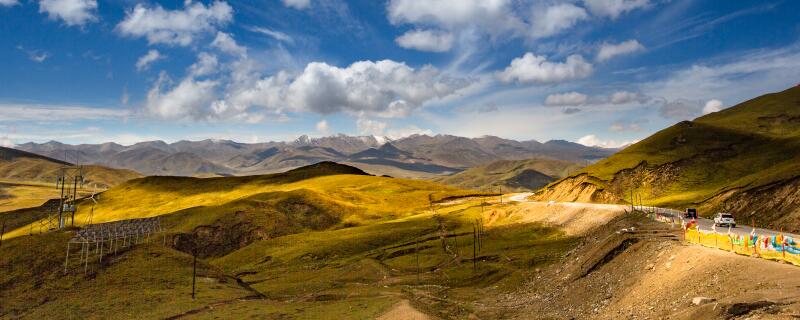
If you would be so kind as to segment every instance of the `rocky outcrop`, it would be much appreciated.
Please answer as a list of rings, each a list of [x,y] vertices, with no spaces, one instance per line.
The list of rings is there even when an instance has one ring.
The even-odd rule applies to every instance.
[[[575,202],[610,203],[624,203],[621,197],[609,191],[596,179],[585,174],[575,175],[562,180],[555,184],[542,188],[533,195],[534,200],[544,201]]]

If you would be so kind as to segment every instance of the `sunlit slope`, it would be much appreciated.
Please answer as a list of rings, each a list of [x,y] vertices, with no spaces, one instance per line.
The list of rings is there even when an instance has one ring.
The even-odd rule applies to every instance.
[[[663,130],[540,191],[539,198],[558,198],[572,201],[577,195],[566,190],[586,190],[593,195],[580,195],[586,199],[604,199],[608,201],[629,201],[631,192],[640,196],[646,204],[679,207],[687,205],[698,205],[705,209],[704,214],[710,215],[719,210],[731,211],[746,216],[750,215],[764,223],[772,223],[785,218],[796,222],[798,198],[793,194],[786,194],[780,200],[767,203],[761,194],[778,193],[798,183],[800,172],[800,86],[759,97],[722,111],[704,116],[691,121],[685,121]]]
[[[539,158],[541,159],[513,160],[500,160],[486,165],[475,167],[453,175],[436,179],[435,181],[456,187],[468,189],[487,190],[503,187],[503,191],[529,191],[538,189],[557,179],[581,168],[580,164],[570,161]]]
[[[375,215],[388,214],[402,214],[417,208],[427,206],[430,195],[434,201],[450,197],[462,196],[476,193],[425,181],[418,181],[365,175],[362,171],[352,167],[331,163],[322,163],[277,174],[256,176],[209,178],[205,179],[186,177],[163,177],[155,176],[132,180],[98,195],[98,203],[94,208],[92,222],[97,223],[106,221],[157,216],[195,207],[214,206],[264,193],[298,190],[304,189],[315,192],[317,196],[322,197],[341,206],[356,206]],[[85,221],[91,210],[91,202],[85,201],[79,205],[76,223]]]
[[[9,148],[0,147],[0,179],[4,180],[34,182],[47,182],[55,184],[55,181],[59,174],[59,170],[64,166],[69,164],[59,160],[49,158],[31,153]],[[85,182],[90,185],[97,184],[98,187],[103,188],[116,185],[131,179],[142,177],[142,175],[131,170],[117,169],[94,165],[83,165]]]

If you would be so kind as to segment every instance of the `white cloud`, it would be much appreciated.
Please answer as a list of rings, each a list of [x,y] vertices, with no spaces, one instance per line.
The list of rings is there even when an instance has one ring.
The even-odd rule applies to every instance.
[[[566,92],[568,93],[554,94],[548,95],[545,101],[545,105],[550,106],[578,106],[586,104],[590,100],[588,95],[577,92]]]
[[[650,5],[649,0],[584,0],[585,6],[589,9],[592,14],[605,17],[609,17],[614,20],[623,14],[633,10],[646,7]]]
[[[672,101],[668,101],[660,106],[659,111],[661,116],[669,119],[680,120],[690,120],[696,117],[700,114],[702,108],[699,101],[683,99],[677,99]]]
[[[127,11],[125,19],[116,26],[116,30],[122,35],[137,38],[146,38],[150,44],[161,44],[189,46],[197,36],[203,33],[215,31],[219,27],[225,25],[233,20],[233,9],[225,1],[216,1],[206,7],[203,3],[186,1],[184,10],[166,10],[159,5],[149,7],[143,4],[138,4],[131,10]]]
[[[89,22],[97,21],[96,13],[98,5],[96,0],[41,0],[39,4],[39,13],[46,13],[49,19],[56,20],[62,20],[67,26],[81,26]]]
[[[609,102],[616,105],[632,103],[646,103],[652,99],[640,93],[631,92],[627,91],[618,91],[613,93],[610,97]]]
[[[126,118],[131,115],[129,111],[120,109],[98,108],[82,106],[60,105],[28,104],[4,103],[0,103],[0,121],[52,121],[75,120],[107,120],[109,119],[118,120]]]
[[[282,0],[283,4],[288,7],[294,8],[300,10],[305,9],[310,7],[311,1],[312,0]]]
[[[27,49],[20,45],[19,46],[18,44],[17,49],[23,52],[27,55],[30,60],[38,63],[42,63],[43,62],[50,57],[50,55],[47,51],[37,50]]]
[[[498,33],[521,29],[523,22],[511,13],[511,0],[429,0],[425,1],[411,0],[391,0],[387,5],[388,16],[391,23],[396,25],[405,23],[418,25],[439,26],[450,30],[468,25],[476,25],[481,27],[489,33]]]
[[[577,92],[570,92],[548,95],[545,101],[545,105],[550,106],[577,106],[600,105],[621,105],[635,103],[639,103],[643,104],[649,102],[650,98],[641,94],[627,91],[617,91],[609,96],[600,95],[596,96],[589,96],[585,94]]]
[[[543,56],[537,56],[530,52],[521,57],[513,59],[510,65],[503,71],[497,74],[498,79],[507,83],[516,81],[522,83],[528,83],[549,84],[567,81],[587,78],[593,73],[593,66],[589,63],[580,55],[572,55],[567,58],[565,62],[550,62]]]
[[[358,130],[360,134],[367,135],[379,136],[383,136],[385,131],[387,127],[387,123],[380,121],[373,120],[364,118],[357,118],[356,125]]]
[[[664,78],[643,84],[642,88],[644,93],[653,97],[661,97],[667,100],[675,100],[688,98],[696,101],[698,115],[702,110],[704,101],[723,97],[730,106],[738,103],[769,92],[781,91],[796,84],[797,74],[800,74],[800,51],[797,44],[780,49],[762,50],[755,50],[747,52],[738,52],[729,56],[734,58],[719,59],[702,64],[696,64],[667,74]]]
[[[222,32],[218,32],[215,38],[211,44],[211,46],[231,55],[238,56],[246,56],[247,52],[246,48],[239,45],[236,42],[230,34]]]
[[[722,101],[715,99],[713,99],[706,102],[703,108],[702,113],[704,115],[720,111],[723,109],[723,105]]]
[[[452,47],[454,40],[453,35],[449,32],[429,30],[413,30],[405,33],[395,40],[397,44],[401,47],[409,49],[414,49],[422,51],[439,52],[449,51]]]
[[[542,10],[535,7],[531,20],[531,34],[533,38],[542,38],[551,36],[572,27],[580,21],[588,18],[588,15],[584,9],[568,3],[564,3],[547,7]]]
[[[15,147],[15,145],[11,139],[6,136],[2,136],[4,137],[0,137],[0,147],[13,148]]]
[[[266,35],[275,39],[276,40],[289,43],[294,43],[294,39],[290,36],[288,34],[278,31],[262,27],[247,27],[246,29],[252,32],[260,33]]]
[[[166,58],[162,54],[161,56],[160,52],[154,49],[150,49],[146,54],[142,56],[137,60],[136,67],[137,71],[141,71],[146,70],[150,67],[151,64],[158,60]]]
[[[18,0],[0,0],[0,6],[13,6],[18,4],[19,3]]]
[[[609,131],[616,132],[640,132],[644,130],[643,126],[650,122],[645,118],[640,119],[626,120],[620,120],[613,122],[609,128]]]
[[[399,139],[413,135],[417,134],[424,135],[433,135],[433,131],[429,129],[422,129],[413,125],[408,126],[400,128],[391,128],[386,131],[386,136],[394,140]]]
[[[225,101],[238,109],[246,109],[252,106],[263,108],[271,112],[280,113],[287,111],[308,111],[323,114],[342,112],[354,114],[364,114],[381,117],[399,117],[406,116],[428,102],[444,98],[469,85],[469,80],[448,77],[442,74],[435,68],[430,66],[414,69],[402,63],[389,60],[376,61],[358,61],[343,69],[320,62],[309,63],[303,72],[295,76],[283,71],[266,78],[254,80],[249,77],[243,77],[233,85]]]
[[[645,50],[644,46],[640,44],[637,40],[629,40],[618,44],[603,43],[596,56],[596,60],[601,62],[606,61],[612,58],[617,56],[629,54]]]
[[[320,134],[325,135],[329,135],[330,133],[330,129],[329,125],[327,121],[323,119],[316,124],[316,129]]]
[[[203,52],[198,55],[197,61],[189,67],[189,74],[194,77],[198,77],[212,74],[216,72],[219,65],[218,59],[215,55]]]
[[[189,118],[197,120],[204,120],[209,119],[209,112],[208,107],[214,99],[214,89],[218,83],[210,80],[198,81],[191,77],[184,78],[177,86],[169,88],[170,81],[165,72],[162,72],[155,84],[148,93],[145,108],[151,114],[164,119],[182,119]]]
[[[637,141],[625,141],[605,140],[598,138],[595,134],[590,134],[582,137],[578,139],[577,143],[587,146],[591,147],[612,148],[618,148],[629,145]]]

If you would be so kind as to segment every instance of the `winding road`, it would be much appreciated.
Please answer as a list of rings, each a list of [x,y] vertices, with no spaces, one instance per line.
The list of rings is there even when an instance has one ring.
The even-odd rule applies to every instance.
[[[752,233],[754,229],[756,234],[761,235],[773,236],[781,234],[791,236],[794,238],[800,238],[800,235],[782,232],[775,230],[760,228],[754,228],[751,226],[741,224],[734,228],[730,228],[730,233],[744,236]],[[547,203],[568,206],[587,208],[606,209],[621,209],[626,210],[631,207],[628,205],[602,204],[589,203],[567,202],[549,202]],[[534,193],[519,193],[508,197],[509,201],[518,202],[543,203],[548,204],[544,202],[534,201],[526,199]],[[708,231],[712,230],[714,224],[712,219],[702,218],[698,218],[698,224],[699,228],[704,231]],[[663,208],[656,208],[665,212],[670,212],[676,215],[676,218],[680,218],[681,212],[673,209]],[[724,234],[728,232],[729,227],[717,227],[716,232]],[[739,221],[740,224],[745,221]]]

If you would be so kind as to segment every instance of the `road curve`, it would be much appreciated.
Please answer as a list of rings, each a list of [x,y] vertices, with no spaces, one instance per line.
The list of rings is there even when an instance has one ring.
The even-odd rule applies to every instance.
[[[712,219],[700,218],[697,220],[700,230],[707,231],[716,230],[717,233],[724,234],[730,233],[744,236],[750,234],[755,230],[755,234],[760,235],[773,236],[781,234],[791,236],[794,238],[800,238],[800,235],[782,232],[775,230],[760,228],[754,228],[750,226],[739,224],[736,228],[720,227],[714,228],[714,224]],[[588,208],[607,209],[627,209],[631,206],[625,205],[603,204],[570,202],[557,202],[560,205]],[[544,202],[527,200],[534,193],[521,193],[508,196],[509,201],[515,202],[546,203]],[[656,208],[668,212],[678,212],[672,209],[661,208]],[[557,203],[555,202],[548,202],[551,203]],[[741,224],[743,221],[739,221]]]

